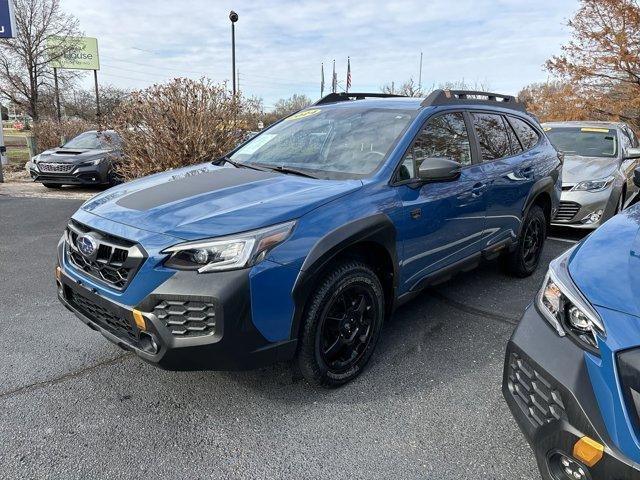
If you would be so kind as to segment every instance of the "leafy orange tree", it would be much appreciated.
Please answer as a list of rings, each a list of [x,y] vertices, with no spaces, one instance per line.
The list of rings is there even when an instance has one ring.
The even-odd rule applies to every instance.
[[[580,8],[568,25],[572,30],[572,39],[562,49],[562,53],[547,61],[546,68],[563,82],[572,86],[576,96],[581,99],[577,108],[596,115],[626,121],[640,129],[640,5],[638,0],[581,0]]]
[[[534,114],[542,121],[554,121],[600,119],[605,117],[591,110],[589,104],[580,93],[572,84],[558,81],[551,81],[546,83],[531,84],[520,91],[518,95],[519,100],[524,104],[528,111]]]

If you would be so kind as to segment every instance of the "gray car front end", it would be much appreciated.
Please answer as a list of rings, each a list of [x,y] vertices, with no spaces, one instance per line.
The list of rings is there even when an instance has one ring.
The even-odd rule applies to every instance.
[[[27,167],[32,179],[49,187],[67,185],[107,185],[116,183],[112,169],[114,161],[121,157],[119,140],[115,132],[108,131],[104,132],[89,131],[82,134],[60,147],[44,151],[32,158]],[[96,137],[95,141],[90,142],[82,141],[82,136]],[[105,138],[112,139],[107,142]]]
[[[564,144],[555,146],[565,154],[562,174],[562,188],[561,201],[557,212],[552,221],[553,225],[584,229],[595,229],[603,223],[633,202],[638,193],[638,188],[633,181],[633,173],[638,164],[640,151],[637,147],[637,138],[624,124],[597,122],[556,122],[542,124],[553,143],[551,132],[563,129],[570,129],[582,131],[586,134],[592,133],[605,135],[611,141],[612,149],[608,157],[601,154],[587,155],[585,151],[573,151]]]

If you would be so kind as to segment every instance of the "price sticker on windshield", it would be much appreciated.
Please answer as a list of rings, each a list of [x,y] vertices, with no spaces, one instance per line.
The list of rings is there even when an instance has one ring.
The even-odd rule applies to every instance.
[[[321,112],[321,109],[309,109],[301,111],[287,118],[287,120],[296,120],[313,116]]]

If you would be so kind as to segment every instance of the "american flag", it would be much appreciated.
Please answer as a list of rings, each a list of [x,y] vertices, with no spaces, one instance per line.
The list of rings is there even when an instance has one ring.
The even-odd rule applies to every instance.
[[[346,92],[348,93],[352,83],[352,78],[350,66],[350,58],[348,57],[347,75],[346,80]]]

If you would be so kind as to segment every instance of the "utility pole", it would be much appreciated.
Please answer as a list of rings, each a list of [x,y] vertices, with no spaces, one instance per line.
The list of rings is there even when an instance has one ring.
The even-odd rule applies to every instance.
[[[421,91],[422,83],[422,74],[423,56],[423,52],[420,52],[420,56],[419,73],[419,88]]]
[[[232,73],[233,91],[233,95],[236,96],[236,78],[235,55],[235,24],[238,20],[238,14],[232,10],[229,15],[229,18],[231,22],[232,34]]]

